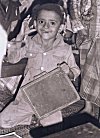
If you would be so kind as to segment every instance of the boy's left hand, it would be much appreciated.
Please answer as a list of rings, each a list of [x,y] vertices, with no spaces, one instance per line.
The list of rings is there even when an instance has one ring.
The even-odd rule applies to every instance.
[[[62,68],[61,69],[65,72],[63,73],[66,73],[70,79],[74,79],[74,75],[72,71],[70,70],[69,66],[65,63],[61,64],[57,66]]]
[[[69,66],[65,63],[61,64],[60,65],[61,69],[67,74],[69,73]]]

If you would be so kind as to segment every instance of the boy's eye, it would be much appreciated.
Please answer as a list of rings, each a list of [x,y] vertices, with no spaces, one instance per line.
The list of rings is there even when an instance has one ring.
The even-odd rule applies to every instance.
[[[52,26],[56,25],[56,22],[52,21],[50,23]]]
[[[42,20],[38,20],[39,25],[40,24],[44,24],[44,21]]]

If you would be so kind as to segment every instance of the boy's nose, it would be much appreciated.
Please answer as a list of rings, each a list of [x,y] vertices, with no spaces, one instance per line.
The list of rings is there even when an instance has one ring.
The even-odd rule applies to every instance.
[[[45,28],[49,28],[50,26],[48,22],[45,22],[44,27]]]

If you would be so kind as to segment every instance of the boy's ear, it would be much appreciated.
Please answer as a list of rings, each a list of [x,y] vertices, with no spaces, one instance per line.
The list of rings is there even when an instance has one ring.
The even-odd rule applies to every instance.
[[[36,20],[34,20],[33,24],[36,29]]]
[[[58,32],[61,33],[64,29],[64,24],[61,24],[59,29]]]

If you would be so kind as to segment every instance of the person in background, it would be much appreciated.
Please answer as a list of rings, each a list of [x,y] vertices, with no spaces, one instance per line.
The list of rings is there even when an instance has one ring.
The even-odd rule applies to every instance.
[[[8,40],[8,36],[11,30],[12,23],[19,19],[19,6],[21,5],[19,1],[20,0],[0,0],[0,25],[1,29],[0,34],[0,40],[1,46],[0,50],[1,52],[0,57],[1,55],[0,60],[0,87],[1,85],[0,94],[0,112],[1,112],[8,102],[12,99],[13,99],[13,95],[10,90],[12,90],[12,84],[15,86],[15,84],[16,84],[18,80],[19,81],[21,76],[17,76],[2,78],[2,72],[3,66],[5,62],[5,58],[7,55],[7,48],[9,45]],[[12,83],[13,81],[13,79],[15,83]],[[5,73],[6,75],[6,72]]]
[[[82,77],[82,78],[80,94],[83,99],[85,99],[86,103],[86,105],[84,111],[96,117],[97,119],[100,118],[99,108],[100,106],[100,59],[99,61],[100,55],[99,53],[100,49],[100,45],[99,47],[100,41],[100,24],[99,20],[100,14],[100,1],[91,0],[84,1],[82,1],[82,5],[80,6],[84,7],[80,9],[84,12],[82,19],[84,20],[82,20],[87,31],[87,37],[80,46],[81,58],[80,57],[81,61]]]
[[[99,94],[100,90],[100,85],[99,87],[100,81],[99,75],[100,69],[99,67],[100,65],[98,58],[99,60],[99,39],[100,33],[99,12],[99,6],[100,2],[99,1],[91,0],[62,0],[65,2],[65,6],[64,6],[68,11],[69,19],[71,26],[71,30],[76,36],[75,44],[78,49],[79,49],[80,61],[81,77],[80,92],[79,92],[81,97],[85,100],[85,106],[82,112],[85,112],[90,114],[96,117],[97,118],[99,118],[100,114],[99,112],[100,102]],[[68,39],[70,39],[70,37],[67,37],[69,34],[70,33],[65,33],[65,40]],[[67,6],[66,4],[67,2]]]
[[[69,15],[71,22],[72,30],[77,33],[76,42],[76,46],[78,47],[80,54],[80,62],[81,76],[80,95],[85,101],[85,106],[82,112],[85,112],[90,114],[98,119],[100,115],[99,106],[100,108],[100,100],[99,96],[100,88],[99,83],[100,85],[100,80],[99,76],[100,68],[99,69],[100,64],[98,58],[99,60],[99,36],[100,32],[99,13],[99,6],[100,2],[99,1],[91,0],[70,0],[69,2],[68,0],[69,8],[68,6]]]

